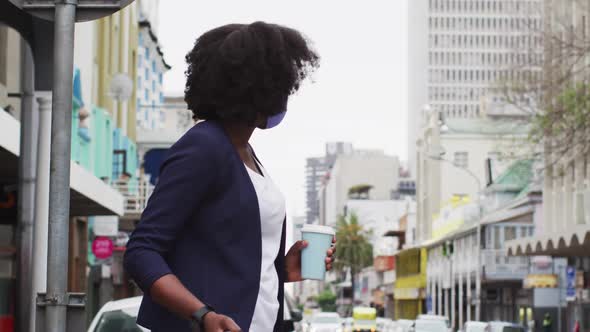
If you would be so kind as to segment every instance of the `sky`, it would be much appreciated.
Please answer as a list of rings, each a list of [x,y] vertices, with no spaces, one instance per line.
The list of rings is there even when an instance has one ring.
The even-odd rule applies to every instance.
[[[325,142],[338,141],[352,142],[356,148],[381,149],[406,161],[407,147],[407,90],[407,0],[334,1],[303,0],[295,1],[267,0],[226,0],[206,1],[184,0],[162,0],[160,6],[160,17],[158,34],[165,58],[172,68],[164,77],[166,95],[181,95],[184,87],[185,55],[192,47],[197,37],[210,29],[229,23],[251,23],[259,20],[284,25],[299,30],[310,39],[321,58],[320,69],[290,98],[287,117],[281,125],[273,129],[255,132],[251,143],[269,173],[286,197],[288,217],[305,215],[305,186],[304,166],[306,157],[323,156]]]

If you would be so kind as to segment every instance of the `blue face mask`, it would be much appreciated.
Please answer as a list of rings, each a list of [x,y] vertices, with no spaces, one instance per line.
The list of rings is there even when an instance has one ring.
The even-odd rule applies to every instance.
[[[282,122],[286,115],[287,111],[286,110],[282,112],[275,115],[269,116],[267,119],[267,123],[265,128],[263,129],[269,129],[273,128],[277,126]]]

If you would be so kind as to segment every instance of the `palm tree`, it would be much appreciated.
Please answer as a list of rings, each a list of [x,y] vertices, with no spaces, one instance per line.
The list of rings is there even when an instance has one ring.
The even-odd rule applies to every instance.
[[[339,215],[337,224],[336,237],[335,269],[340,272],[346,271],[348,268],[351,274],[352,296],[352,302],[354,306],[354,291],[356,274],[360,272],[363,268],[370,266],[373,262],[373,250],[372,245],[369,241],[369,232],[365,231],[358,221],[357,214],[351,213],[348,218]]]

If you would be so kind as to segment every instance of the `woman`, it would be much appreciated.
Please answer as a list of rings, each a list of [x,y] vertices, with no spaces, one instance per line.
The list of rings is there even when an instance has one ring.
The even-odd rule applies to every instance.
[[[286,114],[288,97],[296,91],[309,72],[318,67],[318,56],[311,50],[306,41],[297,31],[276,25],[257,22],[249,25],[233,24],[214,29],[202,35],[186,58],[188,65],[185,99],[195,118],[203,121],[194,126],[170,149],[167,160],[163,163],[157,185],[139,223],[130,238],[124,260],[125,268],[145,293],[137,322],[153,331],[187,331],[196,330],[209,332],[236,331],[280,331],[283,314],[283,282],[301,281],[300,252],[307,244],[298,241],[285,256],[285,201],[248,143],[255,129],[269,129],[278,125]],[[331,269],[334,250],[327,251],[326,268]]]

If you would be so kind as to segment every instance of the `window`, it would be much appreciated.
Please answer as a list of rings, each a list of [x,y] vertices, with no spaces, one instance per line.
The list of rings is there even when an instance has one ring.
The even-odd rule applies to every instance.
[[[154,81],[152,81],[152,92],[155,92],[156,90],[156,82]]]
[[[468,152],[461,151],[459,152],[455,152],[454,155],[454,160],[453,162],[455,166],[462,168],[467,168],[468,166]]]
[[[493,236],[494,240],[494,249],[501,249],[500,228],[499,226],[494,226],[494,232]]]
[[[148,48],[146,48],[146,53],[145,51],[146,55],[146,59],[149,59],[150,55],[150,49]]]
[[[147,68],[145,68],[145,73],[144,78],[147,80],[149,80],[149,69]]]
[[[516,239],[516,227],[512,226],[507,226],[509,227],[505,227],[504,232],[504,241],[508,241]]]
[[[152,72],[156,73],[156,62],[154,59],[152,62]]]

